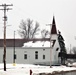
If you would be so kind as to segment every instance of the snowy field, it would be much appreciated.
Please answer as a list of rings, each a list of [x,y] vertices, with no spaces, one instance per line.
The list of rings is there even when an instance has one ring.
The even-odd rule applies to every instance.
[[[7,68],[5,72],[3,68],[4,65],[2,64],[0,64],[0,75],[30,75],[30,71],[31,69],[33,73],[31,74],[34,75],[38,75],[40,73],[53,73],[55,71],[59,72],[62,71],[69,71],[76,70],[76,67],[72,67],[60,66],[52,66],[50,69],[50,66],[41,66],[37,65],[23,64],[16,64],[14,67],[13,64],[7,64],[6,66]]]

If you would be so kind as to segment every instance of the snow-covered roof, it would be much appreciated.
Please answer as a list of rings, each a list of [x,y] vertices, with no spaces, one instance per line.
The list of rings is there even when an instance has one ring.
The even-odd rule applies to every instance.
[[[47,42],[43,41],[38,41],[34,43],[32,42],[34,41],[31,41],[23,44],[25,45],[22,47],[50,47],[50,42],[46,41]]]
[[[35,41],[37,42],[29,41],[31,42],[24,43],[23,47],[52,47],[52,46],[54,42],[52,40],[51,44],[50,41]]]

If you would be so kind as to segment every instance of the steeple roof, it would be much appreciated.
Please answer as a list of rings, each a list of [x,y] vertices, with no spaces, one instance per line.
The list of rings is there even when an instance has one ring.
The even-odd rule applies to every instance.
[[[52,26],[51,30],[51,34],[57,34],[56,24],[55,21],[55,17],[53,16]]]

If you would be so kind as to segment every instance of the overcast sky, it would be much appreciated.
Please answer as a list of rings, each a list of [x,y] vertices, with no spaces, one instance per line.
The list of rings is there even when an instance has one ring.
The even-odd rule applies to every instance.
[[[13,4],[13,6],[10,6],[8,7],[13,9],[11,11],[10,9],[7,13],[8,21],[7,20],[7,25],[13,25],[11,26],[7,26],[7,38],[13,37],[14,31],[15,29],[17,32],[18,26],[19,26],[22,19],[27,20],[25,19],[29,18],[35,21],[38,21],[41,27],[45,27],[46,24],[51,24],[52,22],[53,15],[55,16],[56,24],[58,30],[60,30],[65,40],[66,45],[69,49],[70,47],[70,43],[72,47],[73,46],[76,46],[76,42],[75,38],[76,34],[76,0],[0,0],[0,5],[5,3],[8,4]],[[1,9],[0,12],[0,38],[4,37],[3,36],[3,21],[1,20],[3,20],[2,16],[3,18],[3,12]],[[4,7],[2,7],[0,6],[0,9]],[[16,37],[18,36],[16,33]],[[46,27],[50,28],[49,26]]]

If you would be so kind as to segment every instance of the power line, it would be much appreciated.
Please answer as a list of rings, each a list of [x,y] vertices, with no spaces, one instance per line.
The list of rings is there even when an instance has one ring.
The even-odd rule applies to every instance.
[[[24,16],[25,14],[31,17],[34,17],[31,19],[35,18],[36,22],[38,18],[40,20],[44,22],[41,22],[41,24],[46,24],[44,23],[45,21],[46,20],[39,18],[38,17],[33,15],[21,8],[17,6],[14,7],[16,7],[18,11],[22,13],[23,14],[20,14]],[[25,17],[26,17],[26,16],[25,15]],[[28,18],[29,18],[29,17],[28,16]]]
[[[8,4],[9,5],[5,4],[4,4],[0,5],[1,6],[3,7],[3,9],[0,9],[1,10],[5,11],[4,12],[4,18],[3,16],[4,20],[3,19],[4,23],[4,53],[3,57],[4,67],[4,71],[6,71],[6,20],[7,22],[6,10],[8,11],[9,10],[13,10],[10,8],[6,8],[9,6],[14,6],[11,4],[12,5]]]

